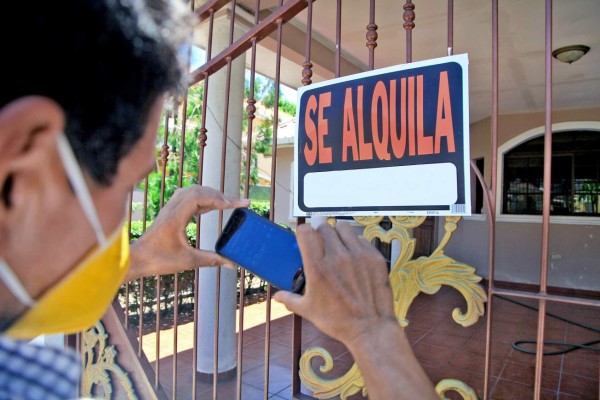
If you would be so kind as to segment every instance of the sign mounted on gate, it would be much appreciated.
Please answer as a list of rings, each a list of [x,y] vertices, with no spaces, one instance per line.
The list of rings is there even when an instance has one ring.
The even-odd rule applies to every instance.
[[[464,54],[385,68],[335,79],[300,88],[298,92],[294,172],[294,216],[330,215],[335,216],[408,215],[470,215],[470,182],[468,78],[468,57]]]

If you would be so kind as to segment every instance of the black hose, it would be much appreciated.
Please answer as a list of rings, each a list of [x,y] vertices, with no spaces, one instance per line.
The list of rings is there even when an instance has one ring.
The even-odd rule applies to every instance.
[[[585,349],[600,352],[600,347],[593,347],[593,345],[600,343],[600,340],[595,340],[580,344],[563,342],[547,341],[544,342],[544,346],[561,346],[565,348],[561,350],[544,352],[543,355],[559,355],[568,353],[580,349]],[[562,321],[591,331],[596,333],[600,333],[600,328],[593,327],[588,325],[571,320],[549,312],[545,312],[546,315]],[[512,347],[516,350],[529,354],[536,354],[536,350],[530,350],[523,347],[520,345],[527,344],[537,344],[537,340],[518,340],[512,343]],[[535,311],[540,312],[538,308],[501,295],[496,295],[498,298]]]

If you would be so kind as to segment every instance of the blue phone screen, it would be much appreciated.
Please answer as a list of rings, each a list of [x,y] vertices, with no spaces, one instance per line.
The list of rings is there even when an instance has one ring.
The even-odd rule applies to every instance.
[[[292,290],[292,284],[296,273],[302,266],[302,261],[295,235],[291,232],[254,213],[244,209],[239,209],[234,212],[240,212],[244,214],[242,222],[236,225],[235,232],[230,233],[225,243],[218,244],[217,252],[240,265],[279,288],[286,290]]]

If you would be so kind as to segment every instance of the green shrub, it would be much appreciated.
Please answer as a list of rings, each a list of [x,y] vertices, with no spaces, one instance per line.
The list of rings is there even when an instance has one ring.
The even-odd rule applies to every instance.
[[[269,218],[270,216],[270,202],[251,202],[249,209],[254,212],[264,217]]]

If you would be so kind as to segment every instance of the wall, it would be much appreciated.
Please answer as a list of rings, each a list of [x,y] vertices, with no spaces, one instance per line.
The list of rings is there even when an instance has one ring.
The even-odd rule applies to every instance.
[[[537,113],[501,115],[498,121],[498,146],[500,146],[516,136],[533,128],[544,126],[544,112]],[[484,176],[487,182],[490,182],[491,170],[491,160],[490,156],[491,146],[491,118],[487,117],[470,125],[471,159],[485,158],[485,171]],[[552,122],[556,123],[576,121],[600,121],[600,107],[575,110],[555,110],[552,115]]]
[[[549,250],[548,286],[586,290],[600,290],[600,225],[579,225],[551,224]],[[495,280],[532,284],[540,284],[541,245],[542,223],[509,223],[497,222],[496,241]],[[487,221],[467,219],[460,222],[459,226],[446,249],[446,255],[475,267],[478,275],[488,278],[489,238]]]
[[[287,145],[278,147],[277,152],[277,172],[275,186],[275,221],[285,224],[291,227],[295,227],[295,219],[291,219],[291,206],[293,185],[291,180],[293,156],[293,146]]]
[[[600,290],[600,218],[592,218],[578,219],[574,217],[563,219],[551,219],[549,250],[549,266],[548,285],[558,287],[587,290]],[[526,217],[519,221],[519,216],[508,221],[500,215],[496,224],[496,280],[533,284],[539,284],[541,252],[541,236],[542,230],[541,217]],[[478,274],[487,278],[489,251],[488,221],[484,214],[463,219],[448,246],[446,253],[457,260],[465,262],[477,268]],[[527,114],[505,115],[499,117],[498,129],[500,146],[522,133],[544,125],[544,113],[539,113]],[[491,170],[490,145],[491,119],[487,118],[471,125],[471,158],[484,158],[485,165],[484,172],[486,182],[490,182]],[[554,111],[552,123],[578,121],[600,121],[600,107],[591,109]],[[442,232],[438,230],[438,238]]]

